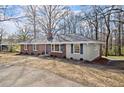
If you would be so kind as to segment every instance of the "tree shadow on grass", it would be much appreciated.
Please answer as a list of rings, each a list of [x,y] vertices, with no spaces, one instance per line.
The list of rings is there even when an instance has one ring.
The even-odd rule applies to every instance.
[[[19,55],[29,57],[35,57],[47,60],[54,60],[60,62],[71,64],[76,65],[78,65],[83,67],[84,65],[86,67],[99,69],[105,71],[106,70],[110,70],[111,69],[121,71],[123,74],[124,72],[124,65],[122,65],[118,66],[116,62],[116,64],[110,62],[109,64],[103,64],[95,63],[86,61],[78,60],[80,61],[76,60],[63,58],[60,58],[48,56],[43,56],[33,55],[29,55],[15,54],[18,56]]]
[[[86,61],[87,62],[76,60],[69,59],[61,58],[51,57],[47,57],[43,56],[45,57],[38,57],[40,58],[48,60],[54,60],[60,62],[71,64],[76,65],[83,66],[91,68],[94,68],[102,70],[108,70],[112,69],[117,70],[122,70],[123,74],[124,72],[123,73],[124,70],[124,66],[118,67],[120,66],[115,65],[111,64],[113,65],[109,64],[102,64],[94,63]]]

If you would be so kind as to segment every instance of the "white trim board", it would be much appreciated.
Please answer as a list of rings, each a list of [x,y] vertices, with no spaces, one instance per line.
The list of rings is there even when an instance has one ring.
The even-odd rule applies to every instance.
[[[105,42],[97,41],[81,41],[77,42],[51,42],[41,43],[43,42],[39,43],[19,43],[20,45],[27,44],[79,44],[77,43],[81,44],[79,43],[87,44],[91,43],[96,44],[105,44]]]

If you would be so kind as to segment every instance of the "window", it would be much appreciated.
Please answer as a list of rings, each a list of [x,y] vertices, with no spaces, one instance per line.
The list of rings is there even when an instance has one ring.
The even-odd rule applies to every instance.
[[[74,53],[80,53],[80,44],[74,44]]]
[[[33,46],[33,51],[37,51],[37,45],[35,43]]]
[[[71,52],[72,54],[75,53],[83,54],[83,44],[82,43],[80,44],[71,44]]]
[[[83,54],[83,44],[81,42],[80,47],[80,54]]]
[[[61,52],[62,50],[61,49],[61,45],[59,44],[52,44],[52,46],[51,50],[54,52]]]
[[[55,44],[55,51],[59,51],[59,47],[61,47],[57,44],[56,46]]]
[[[24,50],[27,50],[27,44],[24,45]]]
[[[73,55],[73,44],[71,44],[71,52]]]

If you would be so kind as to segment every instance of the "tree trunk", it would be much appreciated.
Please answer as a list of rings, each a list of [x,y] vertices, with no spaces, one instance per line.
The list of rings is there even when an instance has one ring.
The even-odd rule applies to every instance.
[[[118,56],[121,56],[121,27],[122,29],[121,25],[123,25],[119,22],[118,29]],[[121,14],[119,14],[119,21],[121,20]]]
[[[96,37],[95,37],[97,41],[98,39],[98,27],[96,27]]]
[[[118,55],[121,56],[121,31],[119,30],[121,30],[119,25],[118,39]]]
[[[0,40],[0,51],[2,51],[2,44],[1,46],[2,42],[2,35],[1,33]]]
[[[108,31],[108,34],[106,39],[106,43],[105,54],[106,58],[108,55],[108,45],[110,33],[110,31]]]
[[[108,34],[107,32],[106,42],[106,46],[105,55],[107,58],[108,54],[108,45],[110,34],[111,30],[110,29],[110,14],[107,14],[109,15],[105,17],[105,23],[107,30]]]
[[[34,31],[34,40],[36,37],[36,26],[35,15],[34,17],[34,25],[33,23],[34,27],[33,25]]]
[[[96,32],[96,40],[98,40],[98,23],[97,12],[96,14],[96,20],[95,18],[96,22],[95,28]]]

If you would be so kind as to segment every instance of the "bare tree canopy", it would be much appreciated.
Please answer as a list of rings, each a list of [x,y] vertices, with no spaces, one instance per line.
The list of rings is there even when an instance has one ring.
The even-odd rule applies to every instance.
[[[17,6],[7,5],[1,5],[0,8],[0,22],[9,21],[17,21],[18,19],[18,22],[20,18],[21,19],[25,17],[24,15],[22,16],[23,15],[19,16],[14,16],[19,13],[16,11],[19,11],[15,9],[18,7],[22,7],[21,6]]]
[[[103,46],[103,55],[107,55],[105,56],[112,55],[124,55],[123,51],[124,51],[124,25],[124,6],[114,5],[92,5],[78,6],[77,10],[70,8],[73,6],[53,5],[28,5],[26,6],[0,6],[0,22],[2,25],[6,21],[10,22],[11,21],[15,22],[16,29],[14,34],[19,41],[24,41],[39,37],[43,35],[47,36],[47,40],[51,40],[58,34],[65,34],[63,35],[70,34],[76,34],[76,33],[80,34],[85,37],[95,40],[99,40],[105,42],[105,46]],[[21,14],[17,15],[19,12],[15,11],[19,7],[20,7],[20,13]],[[0,31],[3,32],[2,28]],[[2,35],[0,34],[3,38],[3,33]]]
[[[107,6],[81,6],[82,8],[82,12],[83,12],[85,16],[82,16],[82,20],[86,20],[84,21],[89,25],[90,33],[93,33],[93,38],[94,36],[96,40],[101,40],[105,41],[106,45],[105,43],[105,54],[106,56],[112,53],[109,52],[111,51],[115,51],[112,45],[113,45],[114,39],[113,34],[115,30],[116,29],[118,37],[118,39],[116,36],[116,38],[118,42],[115,43],[118,43],[117,50],[118,48],[118,55],[122,55],[122,52],[121,54],[123,44],[122,43],[122,38],[123,34],[121,34],[123,31],[123,17],[122,17],[124,13],[124,7],[122,6],[111,5],[111,6],[109,5]],[[88,7],[87,11],[85,11],[83,10],[87,7]],[[86,32],[88,32],[87,30]]]
[[[29,5],[31,6],[26,6],[24,9],[26,13],[25,15],[27,18],[29,26],[30,24],[31,26],[33,31],[33,35],[35,39],[37,35],[36,36],[37,32],[38,18],[38,12],[37,14],[38,10],[37,12],[38,6],[34,5]]]
[[[63,20],[66,15],[67,17],[68,10],[67,12],[67,7],[63,6],[55,5],[45,5],[47,6],[43,5],[45,6],[39,6],[39,15],[40,19],[39,22],[42,28],[43,32],[47,35],[51,34],[54,35],[59,31],[63,28],[59,28],[59,23]]]
[[[16,38],[19,42],[23,42],[32,38],[30,37],[32,36],[30,30],[30,28],[26,25],[22,26],[24,27],[19,27],[18,25],[18,30],[16,34]]]

